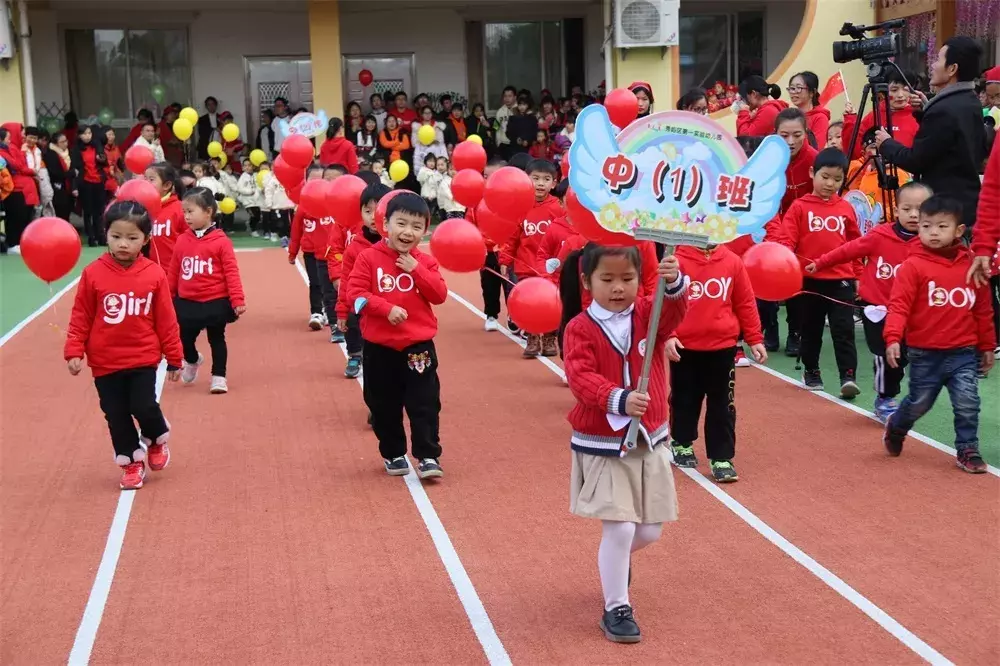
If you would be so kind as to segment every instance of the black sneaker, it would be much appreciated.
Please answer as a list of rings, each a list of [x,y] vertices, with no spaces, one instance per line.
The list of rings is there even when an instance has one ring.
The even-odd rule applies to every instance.
[[[679,443],[675,441],[671,443],[671,451],[673,455],[673,463],[677,466],[683,468],[693,468],[697,467],[698,462],[695,454],[693,450],[693,445]]]
[[[737,473],[731,462],[726,460],[712,460],[711,465],[713,476],[716,482],[721,483],[736,482],[739,478]]]
[[[507,322],[507,327],[509,331],[513,334],[517,335],[521,333],[521,329],[518,326],[512,319],[508,317]]]
[[[820,371],[816,370],[812,371],[806,370],[803,375],[803,384],[806,389],[812,391],[822,391],[824,387]]]
[[[956,462],[957,466],[968,473],[977,474],[987,473],[987,465],[981,456],[978,450],[974,448],[961,449],[957,453]]]
[[[439,478],[443,476],[443,471],[438,461],[432,458],[424,458],[419,461],[417,468],[418,475],[420,479]]]
[[[384,458],[384,463],[387,474],[391,476],[403,476],[409,474],[410,468],[405,456],[401,456],[390,460]]]
[[[368,426],[372,426],[372,416],[370,412],[367,417],[367,424]]]
[[[886,422],[882,440],[887,452],[891,456],[896,457],[900,455],[902,451],[905,438],[905,434],[893,429],[891,425],[891,416]]]
[[[331,336],[330,340],[332,344],[340,344],[345,342],[346,338],[344,333],[334,326],[331,332]]]
[[[344,374],[346,378],[354,379],[358,377],[361,371],[362,361],[360,357],[353,356],[348,359]]]
[[[623,605],[604,612],[599,625],[608,640],[618,643],[636,643],[641,641],[641,634],[638,626],[634,619],[632,608],[628,605]]]
[[[862,392],[855,381],[855,376],[853,371],[849,371],[841,377],[841,385],[840,394],[842,399],[847,400],[852,400]]]
[[[789,334],[786,340],[785,349],[785,355],[789,357],[798,357],[800,352],[800,336],[796,334]]]

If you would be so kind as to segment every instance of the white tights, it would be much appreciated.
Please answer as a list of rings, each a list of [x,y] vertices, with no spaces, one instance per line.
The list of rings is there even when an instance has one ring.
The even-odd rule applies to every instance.
[[[602,538],[598,553],[598,564],[605,601],[605,610],[609,611],[619,606],[629,604],[628,589],[628,578],[630,554],[658,540],[662,531],[662,523],[641,524],[637,523],[605,520],[603,524]]]

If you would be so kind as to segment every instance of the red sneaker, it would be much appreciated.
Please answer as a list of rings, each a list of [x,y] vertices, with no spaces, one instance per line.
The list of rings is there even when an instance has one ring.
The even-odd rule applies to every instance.
[[[738,345],[735,356],[735,367],[748,367],[751,365],[750,361],[746,356],[742,345]]]
[[[956,461],[958,467],[969,473],[976,474],[987,473],[987,465],[981,456],[978,450],[971,448],[958,450]]]
[[[161,471],[167,466],[170,460],[170,453],[168,445],[164,444],[149,444],[147,451],[147,460],[149,467],[152,471]]]
[[[120,483],[121,490],[135,490],[141,488],[146,475],[144,462],[140,461],[127,464],[122,466],[123,474]]]

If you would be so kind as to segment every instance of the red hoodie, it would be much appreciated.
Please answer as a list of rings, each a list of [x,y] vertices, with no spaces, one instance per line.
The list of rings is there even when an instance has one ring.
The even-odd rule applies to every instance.
[[[14,191],[22,194],[28,206],[40,206],[39,192],[35,178],[35,171],[29,167],[22,149],[23,138],[21,123],[9,122],[1,126],[9,132],[7,139],[7,147],[0,147],[0,156],[7,160],[8,170],[12,176]]]
[[[321,259],[325,256],[328,250],[331,232],[329,225],[335,224],[333,217],[329,216],[322,218],[306,217],[301,207],[297,207],[291,226],[291,235],[288,250],[290,260],[294,261],[301,248],[302,252],[316,255]]]
[[[193,232],[184,234],[177,240],[168,277],[172,295],[200,303],[229,297],[233,308],[245,305],[245,298],[232,242],[224,232],[213,226],[200,238]]]
[[[328,139],[323,142],[320,148],[319,155],[319,162],[323,167],[327,167],[338,164],[347,168],[350,174],[356,174],[359,168],[355,146],[344,137],[338,137],[333,139]]]
[[[341,271],[343,278],[337,298],[335,311],[338,319],[347,319],[350,312],[353,308],[353,300],[348,290],[350,283],[350,276],[359,255],[365,250],[372,247],[372,243],[360,232],[351,242],[342,256]]]
[[[989,288],[985,285],[977,289],[966,283],[966,274],[971,264],[973,253],[967,248],[957,244],[944,252],[936,252],[918,244],[900,268],[891,295],[884,331],[885,344],[899,343],[905,338],[907,346],[921,349],[948,350],[974,346],[981,352],[992,351],[996,345]]]
[[[316,251],[317,258],[324,258],[327,263],[328,275],[332,281],[340,280],[343,275],[342,268],[343,257],[355,238],[361,234],[361,227],[360,223],[353,228],[348,230],[337,224],[332,225],[329,231],[328,246],[325,252]]]
[[[791,160],[786,168],[786,192],[781,199],[780,214],[784,215],[795,200],[813,192],[814,187],[813,178],[810,174],[810,170],[814,165],[818,151],[805,142],[797,155]]]
[[[409,274],[395,266],[400,254],[381,241],[360,253],[349,278],[348,292],[354,300],[363,299],[363,316],[359,320],[364,341],[385,346],[400,351],[415,344],[433,339],[437,332],[438,324],[431,305],[442,305],[448,297],[448,288],[440,272],[438,262],[432,256],[414,248],[410,252],[419,265]],[[388,315],[394,306],[399,306],[407,312],[407,319],[395,326],[388,321]]]
[[[826,146],[831,113],[825,106],[816,106],[806,113],[807,123],[808,130],[812,131],[818,147],[821,149]]]
[[[867,259],[859,286],[859,297],[868,303],[875,305],[888,305],[895,277],[902,263],[919,242],[917,234],[905,234],[897,224],[880,224],[865,235],[842,245],[838,248],[824,254],[815,261],[817,268],[821,271],[833,265],[850,263],[863,258]]]
[[[161,210],[152,226],[150,245],[150,258],[166,270],[170,268],[176,242],[179,238],[188,233],[189,229],[185,221],[183,209],[180,201],[175,194],[170,194],[163,202]]]
[[[779,113],[790,106],[782,100],[770,99],[757,109],[755,114],[751,117],[750,109],[744,109],[739,112],[737,118],[737,135],[742,136],[765,136],[775,134],[775,122]]]
[[[919,129],[919,123],[913,114],[913,109],[908,105],[902,109],[892,111],[893,138],[898,141],[906,147],[912,147],[914,139]],[[863,158],[861,140],[867,131],[874,126],[874,117],[873,112],[868,112],[861,121],[858,137],[849,156],[851,160]],[[845,154],[857,121],[857,114],[844,114],[843,123],[842,142]],[[882,119],[885,120],[885,106],[883,102],[880,110]]]
[[[559,200],[548,194],[542,201],[537,201],[501,251],[499,261],[501,266],[513,266],[515,274],[519,279],[545,275],[544,267],[536,266],[538,250],[543,238],[553,221],[565,215]]]
[[[548,259],[557,258],[561,248],[566,240],[572,236],[577,235],[576,231],[568,222],[567,217],[564,215],[553,220],[546,233],[539,245],[536,257],[536,264],[543,273],[548,273],[545,269],[545,264]]]
[[[803,266],[855,239],[860,237],[855,213],[850,204],[835,195],[829,201],[812,194],[808,194],[794,202],[784,217],[780,242],[794,251]],[[840,265],[826,268],[808,276],[816,279],[837,280],[856,278],[857,267],[849,265]]]
[[[722,245],[708,252],[692,247],[682,246],[675,249],[682,271],[688,281],[688,309],[680,325],[667,337],[677,337],[687,350],[712,351],[735,347],[742,329],[748,344],[755,345],[763,342],[761,326],[753,290],[747,273],[739,257]]]
[[[166,276],[161,268],[141,255],[128,269],[122,266],[109,254],[104,254],[86,267],[82,273],[72,311],[64,353],[65,360],[86,357],[94,376],[98,377],[122,370],[157,366],[164,356],[171,368],[180,368],[183,360],[177,320]]]
[[[979,198],[976,223],[973,229],[973,241],[972,248],[975,256],[991,256],[996,251],[997,245],[1000,241],[1000,142],[995,140],[986,169]]]

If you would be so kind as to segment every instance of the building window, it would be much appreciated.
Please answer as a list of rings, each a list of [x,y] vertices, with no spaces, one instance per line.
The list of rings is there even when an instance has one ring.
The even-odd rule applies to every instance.
[[[550,89],[557,96],[564,86],[562,21],[547,21],[543,22],[489,23],[484,24],[484,48],[485,92],[487,106],[491,109],[500,108],[503,89],[507,86],[530,90],[535,96],[536,104],[541,90]]]
[[[65,38],[71,104],[80,117],[100,114],[102,110],[110,110],[115,119],[129,124],[141,108],[151,109],[158,118],[165,106],[174,102],[191,103],[190,72],[188,58],[188,37],[186,29],[66,29]]]
[[[682,15],[679,20],[681,85],[683,92],[692,88],[709,88],[719,81],[729,84],[737,84],[743,79],[752,74],[764,75],[765,36],[763,11],[745,11],[741,12],[688,15]]]

